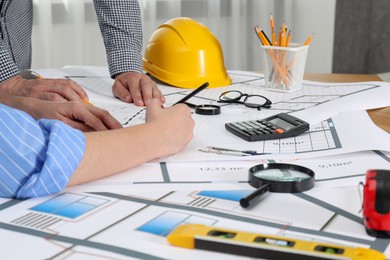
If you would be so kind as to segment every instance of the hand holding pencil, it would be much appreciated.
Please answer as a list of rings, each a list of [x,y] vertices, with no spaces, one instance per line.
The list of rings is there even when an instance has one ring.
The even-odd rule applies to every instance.
[[[5,94],[35,98],[43,100],[56,101],[79,101],[88,102],[88,96],[81,86],[80,86],[74,81],[66,79],[43,79],[43,77],[37,73],[30,70],[22,70],[19,75],[2,82],[0,86],[0,91]]]

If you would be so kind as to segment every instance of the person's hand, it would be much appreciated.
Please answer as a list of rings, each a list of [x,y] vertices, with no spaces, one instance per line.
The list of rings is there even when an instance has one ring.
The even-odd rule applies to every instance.
[[[18,75],[0,83],[0,94],[4,95],[8,95],[28,97],[44,100],[57,101],[63,101],[67,100],[72,101],[78,101],[82,99],[88,99],[87,93],[75,82],[70,80],[64,79],[31,79],[27,80]]]
[[[30,111],[25,111],[32,115],[35,119],[46,118],[59,120],[71,126],[84,132],[117,129],[122,128],[122,125],[107,111],[99,108],[92,105],[88,105],[80,101],[72,101],[58,102],[37,100],[39,104],[36,103],[30,106]]]
[[[162,150],[160,156],[166,156],[181,151],[193,137],[193,131],[195,123],[192,117],[190,108],[184,104],[180,104],[167,108],[163,108],[161,102],[156,99],[152,99],[146,108],[146,124],[150,124],[154,125],[160,143],[157,148]]]
[[[67,124],[82,131],[105,130],[122,128],[122,125],[113,117],[109,113],[109,112],[92,105],[88,105],[80,101],[46,101],[33,98],[14,96],[6,96],[0,95],[0,103],[22,110],[28,113],[37,120],[42,118],[55,119],[62,121]]]
[[[156,98],[160,100],[163,104],[165,102],[165,98],[161,92],[158,88],[155,82],[147,75],[135,72],[125,72],[116,76],[115,81],[113,85],[113,94],[118,98],[125,102],[129,103],[133,103],[138,106],[144,106],[148,104],[152,98]]]

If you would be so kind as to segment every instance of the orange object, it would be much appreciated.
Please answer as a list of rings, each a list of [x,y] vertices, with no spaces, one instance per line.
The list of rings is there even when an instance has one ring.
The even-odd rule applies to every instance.
[[[282,32],[281,27],[278,34],[278,40],[277,45],[280,46],[281,46],[281,34]]]
[[[291,31],[290,29],[287,36],[286,45],[285,47],[288,47],[289,45],[289,43],[291,39]]]
[[[274,46],[276,45],[276,39],[274,25],[274,20],[272,14],[270,16],[270,24],[272,37],[271,42],[273,47]]]
[[[254,28],[254,30],[259,39],[263,46],[264,44],[265,46],[265,43],[263,37],[261,33],[258,29],[256,25]]]
[[[309,36],[307,40],[305,41],[303,45],[308,45],[311,41],[314,35],[314,34],[310,36]]]
[[[93,104],[89,102],[89,101],[85,99],[82,99],[80,100],[86,104],[90,105],[94,105]]]
[[[255,30],[258,36],[263,44],[263,45],[270,46],[271,46],[271,43],[266,35],[262,29],[258,26],[257,27],[256,25]]]
[[[287,26],[288,25],[284,22],[283,21],[281,32],[281,42],[280,46],[282,47],[286,47]]]

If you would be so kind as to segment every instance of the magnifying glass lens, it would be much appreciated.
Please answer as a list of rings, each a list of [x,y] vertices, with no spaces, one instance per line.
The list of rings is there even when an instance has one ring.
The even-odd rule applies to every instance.
[[[206,104],[204,105],[196,105],[195,107],[195,111],[197,114],[206,115],[217,115],[221,113],[221,109],[220,106],[214,105]]]
[[[268,164],[262,164],[254,166],[249,169],[249,184],[257,190],[240,200],[240,205],[244,208],[248,207],[264,195],[268,191],[274,192],[291,193],[306,191],[314,187],[314,172],[308,168],[298,165],[278,163],[272,163]]]
[[[306,180],[310,178],[311,178],[311,176],[303,172],[298,171],[290,169],[266,169],[264,170],[258,171],[253,173],[254,176],[261,179],[270,181],[285,182],[298,182]]]
[[[205,110],[215,110],[215,108],[213,107],[205,106],[201,107]]]

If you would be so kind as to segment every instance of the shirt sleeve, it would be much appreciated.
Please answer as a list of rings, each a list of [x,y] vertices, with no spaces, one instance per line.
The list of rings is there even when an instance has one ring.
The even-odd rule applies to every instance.
[[[37,121],[25,112],[0,104],[0,197],[16,198],[21,199],[48,195],[62,191],[66,186],[70,178],[82,159],[85,149],[86,143],[84,134],[80,131],[73,128],[59,121],[55,120],[42,119]]]
[[[12,57],[10,53],[4,45],[2,41],[0,41],[0,82],[2,82],[6,80],[19,74],[19,70]]]
[[[142,73],[142,40],[143,42],[141,15],[140,8],[138,0],[118,0],[114,1],[110,0],[94,0],[95,8],[97,15],[99,24],[105,45],[110,74],[113,77],[119,73],[131,71]]]

